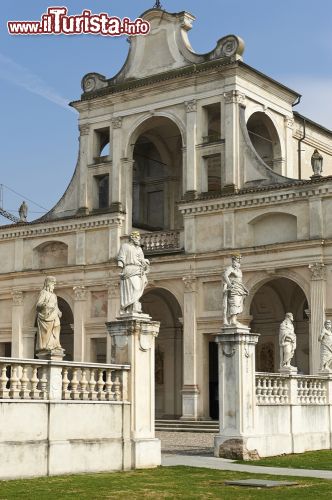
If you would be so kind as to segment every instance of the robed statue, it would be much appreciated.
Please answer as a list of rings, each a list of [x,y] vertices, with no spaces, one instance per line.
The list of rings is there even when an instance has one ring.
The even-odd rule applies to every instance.
[[[292,312],[287,312],[284,320],[280,325],[279,334],[280,356],[280,369],[295,369],[295,367],[291,366],[291,361],[294,355],[296,347],[296,335],[294,330],[293,321],[294,320]]]
[[[143,294],[145,288],[147,284],[147,276],[150,264],[148,259],[145,259],[140,243],[140,233],[137,231],[133,231],[130,235],[128,243],[123,243],[117,257],[118,265],[122,270],[120,277],[120,299],[121,313],[141,313],[142,311],[141,304],[139,300]]]
[[[52,276],[48,276],[45,280],[43,289],[41,291],[36,305],[37,315],[38,336],[37,347],[38,352],[42,350],[52,351],[62,349],[60,342],[60,319],[62,314],[58,307],[57,295],[54,293],[54,289],[56,282],[56,278]]]
[[[326,320],[323,327],[318,339],[320,343],[320,370],[324,372],[332,372],[332,323],[330,320]]]
[[[223,274],[223,319],[224,325],[241,325],[237,320],[237,316],[242,313],[245,297],[249,295],[249,291],[242,282],[241,259],[241,254],[234,254],[232,257],[232,264],[226,268]]]

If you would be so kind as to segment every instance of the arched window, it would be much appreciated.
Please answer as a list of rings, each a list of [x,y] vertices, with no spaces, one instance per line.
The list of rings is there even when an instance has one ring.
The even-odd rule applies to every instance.
[[[276,129],[271,119],[263,112],[255,112],[249,117],[247,124],[248,133],[252,143],[257,153],[268,166],[278,173],[281,173],[282,158],[280,140]]]

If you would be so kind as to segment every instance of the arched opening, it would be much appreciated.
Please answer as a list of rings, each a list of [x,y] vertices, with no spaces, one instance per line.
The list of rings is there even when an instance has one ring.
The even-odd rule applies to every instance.
[[[162,289],[154,289],[144,294],[141,300],[143,311],[153,317],[153,319],[160,322],[160,329],[158,337],[156,338],[155,355],[155,392],[156,396],[155,400],[156,414],[156,418],[176,418],[182,415],[182,402],[181,393],[183,382],[183,369],[182,365],[183,355],[183,339],[182,326],[179,320],[182,316],[180,307],[176,299],[169,291]]]
[[[271,119],[263,112],[254,112],[249,118],[247,122],[247,128],[252,143],[257,153],[266,164],[276,172],[282,174],[282,157],[280,139],[277,131]]]
[[[260,287],[253,297],[251,304],[250,312],[253,318],[250,326],[252,331],[260,334],[259,340],[256,349],[256,370],[262,372],[278,372],[280,364],[279,331],[280,323],[284,320],[286,312],[292,312],[294,319],[294,327],[297,338],[297,346],[292,364],[297,367],[299,373],[309,374],[309,323],[305,311],[308,307],[308,303],[305,295],[302,289],[293,281],[287,278],[278,278],[267,282]]]
[[[154,231],[166,229],[178,229],[183,226],[182,217],[177,208],[176,204],[182,196],[182,140],[180,131],[176,124],[167,117],[152,117],[144,122],[136,133],[137,138],[133,148],[133,157],[134,163],[133,172],[132,227]]]
[[[60,335],[60,342],[62,347],[65,351],[64,361],[73,361],[74,351],[74,341],[73,328],[74,320],[72,311],[67,301],[62,298],[58,296],[58,306],[62,314],[60,321],[61,326]],[[36,352],[36,346],[37,338],[35,338],[35,345],[34,352]],[[37,321],[37,316],[35,322],[35,327],[38,328]]]

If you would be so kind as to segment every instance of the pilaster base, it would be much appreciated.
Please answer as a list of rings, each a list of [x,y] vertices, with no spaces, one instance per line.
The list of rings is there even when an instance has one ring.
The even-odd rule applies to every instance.
[[[123,212],[122,202],[114,202],[112,203],[111,203],[109,208],[109,212],[114,213],[119,212]]]
[[[157,467],[161,465],[161,443],[159,439],[155,438],[145,438],[140,439],[132,439],[132,468],[136,469],[145,468],[150,468]]]
[[[197,385],[185,385],[182,390],[182,415],[179,420],[198,420],[198,402],[199,390]]]

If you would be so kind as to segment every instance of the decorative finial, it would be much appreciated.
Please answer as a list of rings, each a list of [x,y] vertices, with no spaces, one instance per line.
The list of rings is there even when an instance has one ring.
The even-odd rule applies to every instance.
[[[162,9],[162,5],[160,1],[161,0],[156,0],[156,1],[153,7],[155,9]]]

